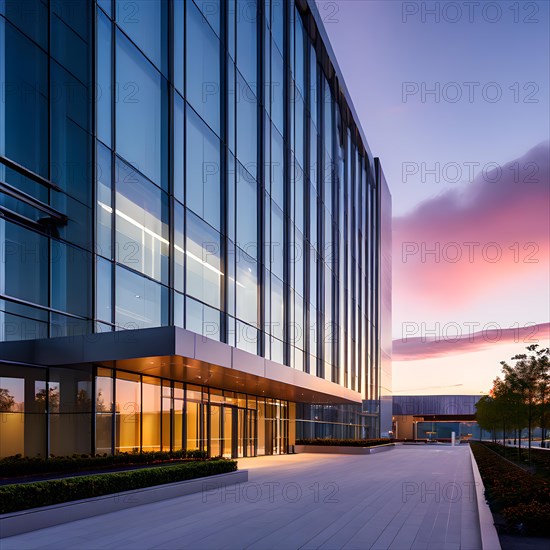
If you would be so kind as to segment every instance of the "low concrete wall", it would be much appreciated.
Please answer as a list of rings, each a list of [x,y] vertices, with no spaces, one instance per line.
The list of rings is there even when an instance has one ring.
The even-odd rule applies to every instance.
[[[312,453],[335,454],[367,455],[369,455],[391,450],[395,447],[392,443],[370,447],[365,447],[320,445],[294,445],[294,453]]]
[[[0,515],[0,539],[31,531],[99,515],[182,496],[203,491],[210,491],[239,483],[244,483],[248,481],[248,470],[233,472],[129,491],[69,502]]]
[[[485,488],[473,453],[470,446],[470,454],[475,486],[477,502],[480,530],[482,542],[482,550],[501,550],[500,541],[494,523],[493,517],[489,507],[485,499]]]

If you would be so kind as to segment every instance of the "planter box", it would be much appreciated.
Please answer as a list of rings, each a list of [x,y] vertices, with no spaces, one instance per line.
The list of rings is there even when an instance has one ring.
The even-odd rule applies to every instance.
[[[371,447],[362,447],[331,445],[294,445],[294,453],[312,453],[335,454],[366,455],[374,454],[394,449],[394,443],[388,443],[390,444],[379,445]]]
[[[31,531],[99,515],[195,493],[206,491],[211,492],[231,485],[248,482],[248,470],[242,470],[233,472],[144,488],[91,498],[63,503],[0,515],[0,539]]]

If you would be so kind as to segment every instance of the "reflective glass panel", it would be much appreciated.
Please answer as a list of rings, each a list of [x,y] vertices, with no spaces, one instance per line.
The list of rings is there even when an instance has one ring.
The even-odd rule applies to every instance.
[[[168,292],[167,288],[138,274],[132,272],[117,265],[116,272],[116,296],[115,321],[118,327],[123,329],[146,328],[164,326],[168,324]]]
[[[167,68],[166,57],[168,2],[164,1],[140,0],[116,0],[116,17],[117,23],[132,40],[159,69],[166,73]]]
[[[237,273],[236,296],[236,314],[238,318],[247,323],[257,325],[257,297],[258,293],[257,278],[257,262],[241,250],[237,248]]]
[[[165,158],[167,139],[167,109],[166,84],[158,71],[146,61],[134,45],[119,32],[117,32],[116,67],[117,90],[116,119],[117,152],[155,183],[167,187]]]
[[[116,163],[116,231],[117,261],[150,277],[167,283],[168,277],[169,237],[167,196],[157,187],[149,182],[130,166],[117,158]]]
[[[257,183],[244,169],[240,168],[237,175],[237,208],[236,212],[237,232],[237,245],[253,258],[257,257],[258,248],[257,243],[258,218],[257,209]]]
[[[220,257],[221,251],[220,235],[206,223],[192,213],[187,211],[187,241],[186,254],[187,294],[192,296],[216,308],[220,308],[221,279],[223,275],[221,271],[221,261]]]
[[[215,135],[191,109],[187,109],[187,151],[186,174],[186,205],[215,228],[220,228],[220,149],[219,140]]]
[[[254,85],[257,81],[257,35],[258,11],[257,0],[237,0],[236,6],[238,11],[237,16],[237,30],[236,34],[237,40],[237,65],[241,73],[250,85]]]
[[[186,49],[187,84],[186,98],[197,112],[219,136],[220,130],[220,46],[218,38],[192,1],[186,2],[187,12]]]
[[[44,177],[48,177],[48,79],[47,56],[34,44],[22,34],[0,17],[0,85],[5,90],[0,109],[0,153]],[[11,89],[14,93],[5,93]],[[19,93],[20,90],[25,90],[25,93]]]

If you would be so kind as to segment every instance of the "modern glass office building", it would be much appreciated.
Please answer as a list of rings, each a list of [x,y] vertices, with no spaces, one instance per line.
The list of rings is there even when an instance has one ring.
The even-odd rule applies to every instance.
[[[242,456],[288,452],[297,437],[375,437],[392,426],[384,411],[391,385],[391,336],[386,329],[391,313],[391,199],[379,163],[371,154],[313,0],[1,0],[0,15],[0,456],[115,452],[130,450],[201,448],[213,455]]]

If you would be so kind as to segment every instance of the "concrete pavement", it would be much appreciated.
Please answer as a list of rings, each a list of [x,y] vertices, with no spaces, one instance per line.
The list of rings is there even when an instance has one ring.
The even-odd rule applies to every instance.
[[[233,549],[247,548],[262,549],[354,549],[477,550],[481,548],[477,506],[468,445],[454,447],[438,445],[434,446],[398,446],[392,451],[368,456],[307,454],[239,459],[239,468],[249,470],[249,482],[219,490],[205,484],[202,494],[190,495],[107,514],[4,539],[0,543],[1,550],[38,548],[89,549],[111,548],[139,550],[152,548]]]

